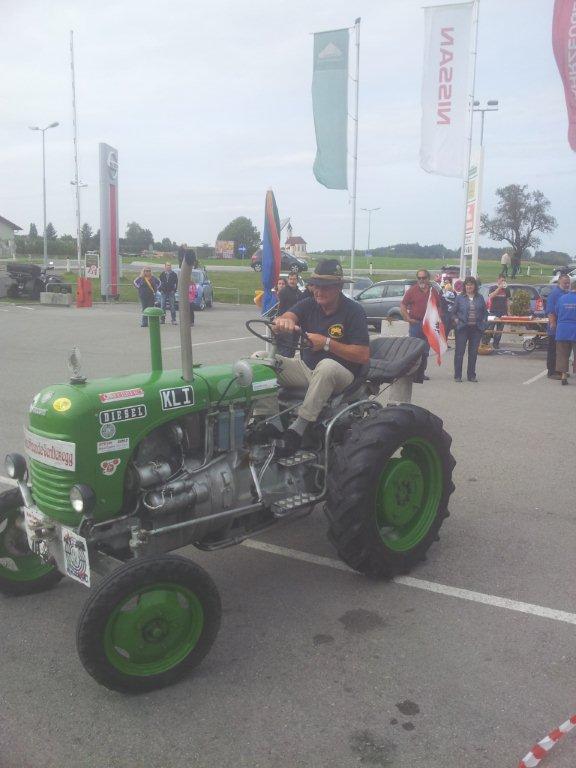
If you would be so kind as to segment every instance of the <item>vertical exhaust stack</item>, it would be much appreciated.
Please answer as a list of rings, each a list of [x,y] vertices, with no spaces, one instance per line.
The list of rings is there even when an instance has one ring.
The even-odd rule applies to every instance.
[[[192,381],[193,377],[193,361],[190,318],[190,312],[188,296],[191,272],[196,260],[194,251],[190,249],[186,249],[182,260],[178,283],[179,307],[180,331],[182,370],[182,376],[185,381]]]

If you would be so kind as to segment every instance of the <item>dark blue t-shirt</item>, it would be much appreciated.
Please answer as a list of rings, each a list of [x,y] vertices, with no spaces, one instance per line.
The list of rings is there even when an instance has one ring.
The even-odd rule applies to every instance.
[[[556,337],[556,341],[569,341],[576,342],[576,292],[571,291],[559,297],[556,303],[555,313],[557,318]]]
[[[298,324],[303,331],[321,334],[344,344],[361,345],[369,346],[369,338],[366,315],[363,308],[360,304],[341,294],[338,306],[335,313],[326,315],[313,297],[306,298],[290,308],[289,312],[295,313],[298,319]],[[302,359],[312,371],[321,360],[327,358],[335,360],[356,375],[362,365],[347,361],[329,352],[322,350],[316,352],[311,349],[305,349],[302,353]]]

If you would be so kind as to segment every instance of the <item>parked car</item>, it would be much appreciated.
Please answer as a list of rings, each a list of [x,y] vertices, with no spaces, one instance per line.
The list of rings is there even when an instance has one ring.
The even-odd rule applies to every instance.
[[[553,277],[550,280],[550,284],[554,284],[558,282],[558,279],[561,274],[569,274],[571,278],[576,278],[576,269],[571,269],[571,271],[569,267],[565,267],[555,270]]]
[[[510,290],[511,294],[511,301],[514,297],[514,294],[520,290],[525,291],[530,295],[530,311],[533,316],[545,316],[545,302],[535,285],[515,283],[508,283],[507,286]],[[491,301],[488,297],[489,293],[493,292],[498,285],[495,283],[487,283],[480,286],[480,293],[485,298],[489,313],[491,308]]]
[[[374,284],[370,278],[366,277],[357,277],[351,285],[351,296],[355,297],[360,294],[360,293]],[[345,292],[348,296],[348,289],[345,289]]]
[[[295,256],[283,250],[281,252],[281,271],[285,271],[288,272],[294,270],[301,272],[308,270],[308,264],[306,260]],[[257,272],[262,272],[262,249],[257,250],[251,258],[251,267]]]
[[[35,264],[9,262],[6,267],[9,277],[12,281],[7,290],[7,296],[10,298],[30,298],[34,300],[39,300],[41,293],[46,291],[48,286],[63,283],[62,279],[56,275],[47,273],[54,270],[54,263],[50,261],[47,267],[41,267]]]
[[[192,269],[191,277],[197,285],[197,297],[193,309],[202,311],[213,306],[213,286],[206,270],[203,266]],[[161,295],[159,290],[156,295],[155,305],[160,306],[161,300]],[[177,290],[175,297],[176,301],[176,309],[179,309],[179,295]],[[180,267],[174,267],[173,270],[178,276],[180,271]]]
[[[548,297],[554,288],[556,284],[547,283],[549,284],[534,284],[533,287],[537,289],[544,302],[545,306]]]
[[[416,279],[382,280],[361,291],[355,298],[363,307],[368,319],[368,325],[374,327],[376,331],[381,331],[381,318],[401,319],[400,304],[407,289],[416,283]]]

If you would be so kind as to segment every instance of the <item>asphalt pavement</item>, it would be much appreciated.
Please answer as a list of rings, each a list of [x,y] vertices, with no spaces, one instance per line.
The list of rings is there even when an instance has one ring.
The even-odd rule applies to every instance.
[[[303,520],[287,523],[248,544],[213,553],[199,553],[190,546],[180,552],[206,567],[219,588],[224,608],[221,632],[202,666],[176,686],[142,696],[125,696],[101,688],[85,672],[75,652],[75,624],[88,592],[68,579],[50,592],[20,599],[0,597],[2,672],[0,692],[0,768],[191,768],[346,768],[372,766],[444,768],[516,766],[531,746],[576,711],[575,685],[576,636],[574,457],[576,453],[576,377],[567,388],[545,378],[545,352],[480,357],[477,384],[453,382],[451,351],[440,367],[430,359],[430,381],[414,387],[413,401],[439,415],[452,438],[456,464],[450,517],[424,563],[398,582],[371,581],[343,567],[327,539],[322,507]],[[148,332],[140,327],[136,305],[102,305],[86,309],[0,304],[0,309],[1,388],[0,453],[23,450],[22,430],[32,398],[40,388],[67,378],[66,358],[74,344],[80,347],[85,375],[96,378],[149,370]],[[229,363],[262,347],[244,328],[244,321],[255,314],[252,308],[219,305],[197,316],[193,334],[195,361]],[[573,731],[547,757],[545,768],[566,768],[574,764],[576,735]],[[165,367],[179,367],[179,329],[166,324],[162,330]],[[384,332],[406,333],[403,322]]]

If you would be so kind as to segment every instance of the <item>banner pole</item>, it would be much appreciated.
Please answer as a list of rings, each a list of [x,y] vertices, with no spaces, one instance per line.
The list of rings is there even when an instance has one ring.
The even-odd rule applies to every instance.
[[[467,160],[465,169],[464,196],[464,220],[462,241],[460,257],[460,279],[464,280],[466,273],[466,264],[467,260],[465,251],[466,241],[466,224],[468,201],[469,179],[472,144],[473,122],[473,106],[475,95],[475,85],[476,69],[478,34],[479,4],[480,0],[474,0],[473,18],[473,22],[475,29],[473,36],[473,47],[470,52],[470,56],[472,61],[472,79],[471,92],[469,96],[468,125],[468,143]]]
[[[355,117],[351,118],[355,121],[354,138],[353,163],[352,198],[352,223],[351,246],[351,253],[350,274],[352,281],[354,277],[355,243],[356,215],[356,201],[357,179],[358,141],[358,123],[359,101],[359,74],[360,52],[360,25],[361,19],[360,17],[355,20],[356,44],[356,77],[355,81],[356,85],[355,102]],[[352,285],[349,292],[352,296]]]

